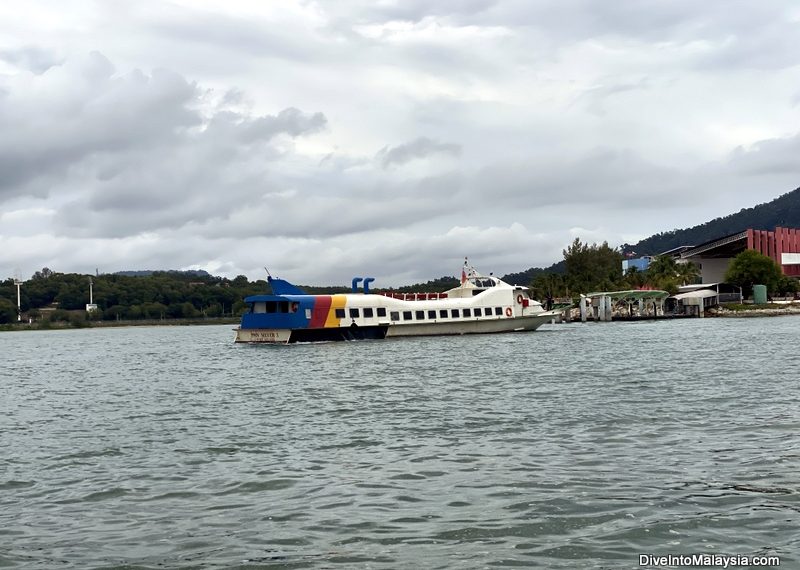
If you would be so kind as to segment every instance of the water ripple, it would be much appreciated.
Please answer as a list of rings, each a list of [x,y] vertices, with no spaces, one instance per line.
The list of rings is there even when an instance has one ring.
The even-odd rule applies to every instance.
[[[232,345],[229,327],[173,327],[10,333],[0,335],[4,354],[14,354],[14,365],[0,372],[5,397],[0,400],[0,568],[50,568],[434,568],[546,567],[551,568],[638,568],[638,553],[707,553],[781,555],[784,568],[800,564],[800,486],[800,395],[796,390],[797,316],[777,319],[559,325],[528,334],[269,347]]]

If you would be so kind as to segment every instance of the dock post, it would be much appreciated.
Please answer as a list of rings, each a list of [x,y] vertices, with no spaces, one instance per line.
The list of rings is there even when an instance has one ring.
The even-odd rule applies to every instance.
[[[606,304],[605,309],[606,317],[606,321],[610,322],[613,320],[612,311],[612,299],[610,296],[606,296],[608,297],[605,297]]]
[[[586,300],[587,300],[585,295],[581,294],[579,302],[580,318],[582,323],[587,323],[587,313]]]

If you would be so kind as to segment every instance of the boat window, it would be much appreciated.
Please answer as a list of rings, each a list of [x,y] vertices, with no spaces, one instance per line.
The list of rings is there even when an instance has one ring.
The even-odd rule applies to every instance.
[[[266,307],[267,303],[263,302],[255,302],[253,306],[253,312],[256,313],[265,313],[267,312]]]
[[[415,318],[418,320],[424,320],[425,318],[425,312],[421,310],[419,310],[415,312]]]
[[[454,318],[459,318],[460,314],[458,309],[452,309],[451,312],[451,317]]]
[[[431,319],[436,319],[436,311],[434,310],[429,310],[428,313],[428,318]]]
[[[502,314],[503,312],[501,307],[495,307],[494,310],[494,314],[497,316],[502,316]]]
[[[296,313],[299,309],[299,303],[297,302],[292,302],[289,309],[289,312],[294,313]]]
[[[463,310],[463,317],[471,317],[471,309],[467,309],[469,308]]]
[[[364,308],[363,310],[364,314],[364,318],[372,318],[373,316],[373,308]]]
[[[283,301],[279,303],[278,304],[278,312],[283,313],[288,313],[289,311],[289,302],[287,301]]]
[[[412,311],[403,311],[403,320],[412,320]]]
[[[360,316],[360,312],[358,308],[353,308],[349,309],[349,316],[352,318],[359,318]]]
[[[480,317],[482,316],[482,312],[481,308],[475,308],[474,311],[474,316],[476,317]]]
[[[392,311],[390,314],[390,319],[393,321],[399,321],[399,312],[396,311]]]
[[[335,310],[335,317],[338,318],[345,318],[345,310],[342,308],[338,308],[336,309]]]
[[[448,314],[448,311],[445,309],[441,309],[439,312],[439,317],[442,318],[447,318]]]
[[[386,317],[386,309],[382,307],[379,307],[377,310],[377,316],[380,317]],[[393,320],[397,320],[397,319],[393,317],[392,316]]]

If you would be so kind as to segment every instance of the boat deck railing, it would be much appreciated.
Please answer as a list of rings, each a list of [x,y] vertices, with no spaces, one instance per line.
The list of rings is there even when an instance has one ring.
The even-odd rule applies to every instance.
[[[446,299],[449,295],[446,293],[406,293],[386,292],[382,292],[378,294],[394,299],[408,301],[422,301]]]

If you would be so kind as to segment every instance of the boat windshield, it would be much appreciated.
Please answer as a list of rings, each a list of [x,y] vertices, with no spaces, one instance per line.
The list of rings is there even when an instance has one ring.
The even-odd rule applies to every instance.
[[[296,313],[299,307],[299,303],[287,301],[258,301],[251,304],[250,311],[252,313]]]
[[[488,288],[493,287],[497,284],[494,279],[490,277],[478,276],[470,277],[469,280],[475,288]]]

